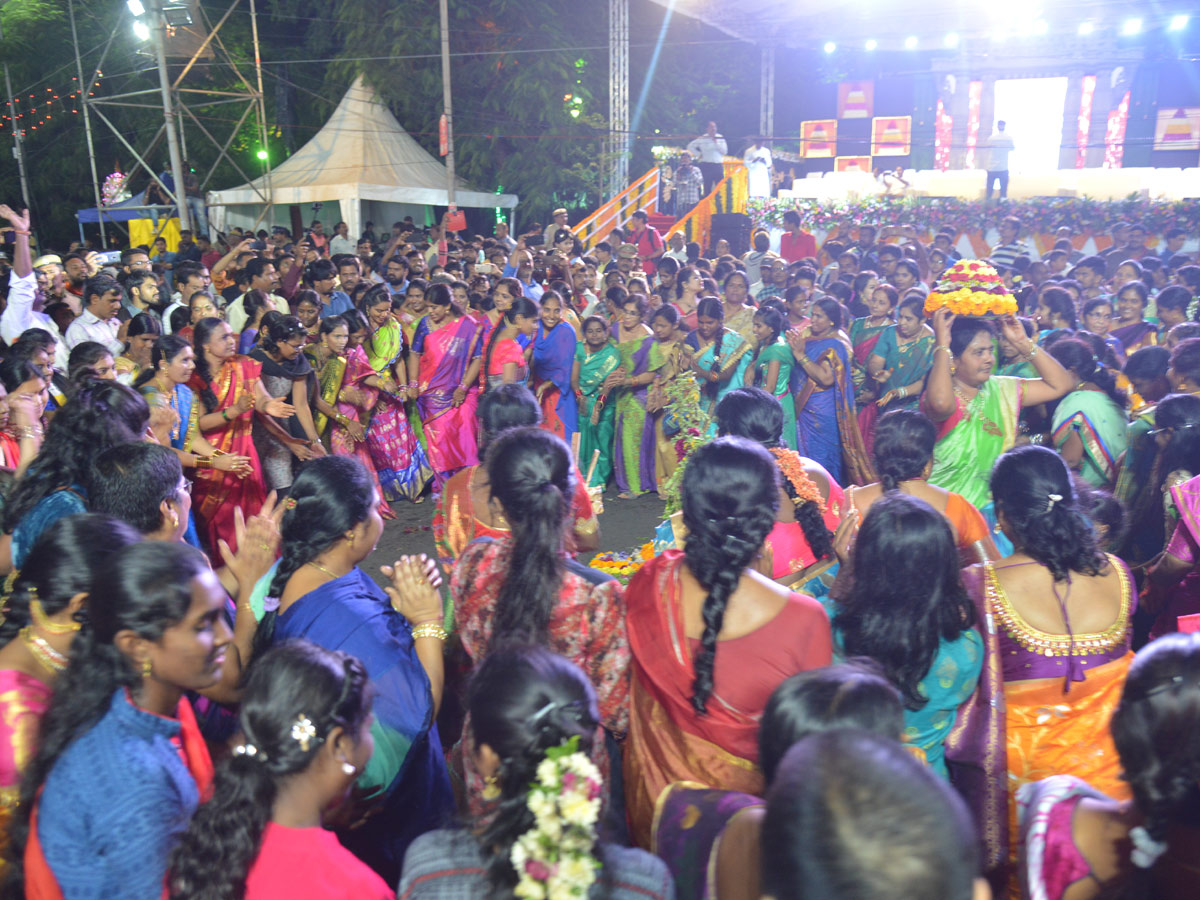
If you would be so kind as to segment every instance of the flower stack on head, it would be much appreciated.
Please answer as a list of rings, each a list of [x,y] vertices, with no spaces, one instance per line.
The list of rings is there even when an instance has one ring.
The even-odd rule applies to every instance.
[[[511,850],[511,862],[518,876],[514,896],[531,900],[585,900],[600,864],[593,854],[601,803],[602,778],[591,760],[579,748],[579,736],[573,736],[561,746],[549,749],[540,765],[527,797],[528,810],[535,816],[535,825],[517,839]]]
[[[1001,277],[991,265],[979,260],[961,260],[945,271],[941,279],[927,297],[924,308],[926,315],[931,317],[938,309],[947,308],[956,315],[972,317],[1005,316],[1017,314],[1018,309],[1016,301],[1005,286]]]

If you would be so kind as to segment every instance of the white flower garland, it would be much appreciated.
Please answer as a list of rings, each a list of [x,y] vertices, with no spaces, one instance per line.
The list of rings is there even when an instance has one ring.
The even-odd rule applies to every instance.
[[[601,864],[592,853],[601,805],[602,780],[599,772],[588,756],[578,750],[579,738],[575,736],[559,747],[550,749],[539,767],[527,797],[527,806],[535,818],[535,824],[514,843],[509,857],[519,879],[514,892],[516,897],[532,900],[571,900],[586,897]]]

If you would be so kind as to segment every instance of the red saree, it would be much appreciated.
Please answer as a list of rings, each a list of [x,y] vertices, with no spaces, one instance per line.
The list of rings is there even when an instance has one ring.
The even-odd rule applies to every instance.
[[[691,703],[695,675],[692,655],[697,642],[686,635],[678,581],[684,561],[683,551],[669,550],[645,564],[626,588],[626,627],[634,664],[630,695],[630,729],[624,760],[627,811],[635,844],[645,848],[650,846],[655,804],[663,789],[675,781],[690,781],[711,787],[760,795],[765,785],[758,764],[757,742],[760,716],[772,691],[788,676],[831,663],[831,629],[823,609],[811,598],[794,593],[782,611],[763,627],[740,637],[720,641],[714,671],[715,688],[705,715],[697,715]]]
[[[233,473],[212,469],[197,469],[193,489],[193,508],[206,535],[210,557],[218,559],[218,541],[224,539],[233,552],[237,550],[234,529],[234,509],[240,507],[246,519],[258,513],[265,499],[265,491],[260,463],[251,434],[254,413],[250,411],[237,416],[230,415],[229,421],[217,429],[203,432],[205,437],[215,448],[225,453],[249,457],[253,475],[241,479]],[[236,356],[214,374],[212,388],[217,400],[217,407],[205,412],[210,413],[230,409],[241,395],[248,393],[252,396],[260,374],[260,364],[246,357]],[[198,398],[205,386],[195,374],[189,384]]]

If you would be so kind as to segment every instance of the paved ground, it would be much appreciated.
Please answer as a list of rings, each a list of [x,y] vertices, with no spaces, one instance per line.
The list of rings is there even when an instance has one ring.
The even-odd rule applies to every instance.
[[[420,553],[435,557],[431,526],[434,509],[433,501],[427,496],[421,504],[401,503],[392,504],[398,518],[387,523],[375,553],[365,561],[364,568],[382,583],[379,566],[389,564],[402,555]],[[664,518],[664,505],[655,494],[648,494],[634,500],[616,500],[616,490],[610,490],[605,496],[605,510],[599,519],[601,531],[601,550],[630,550],[651,539],[654,529]]]

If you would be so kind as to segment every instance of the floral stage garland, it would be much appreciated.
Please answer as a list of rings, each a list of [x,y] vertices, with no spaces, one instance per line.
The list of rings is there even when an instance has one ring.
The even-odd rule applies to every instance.
[[[902,198],[881,196],[846,202],[832,202],[809,199],[751,199],[745,209],[756,227],[783,227],[783,214],[790,210],[798,211],[804,230],[826,232],[846,221],[879,226],[901,224],[932,231],[948,228],[963,232],[992,229],[1006,216],[1017,216],[1028,231],[1047,234],[1064,225],[1076,232],[1103,232],[1119,221],[1140,222],[1152,233],[1160,233],[1172,227],[1181,227],[1193,234],[1200,229],[1200,200],[1160,201],[1132,197],[1117,201],[1059,197],[1022,200],[1004,200],[990,204],[956,198]]]

